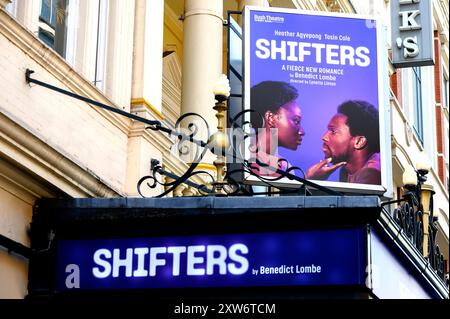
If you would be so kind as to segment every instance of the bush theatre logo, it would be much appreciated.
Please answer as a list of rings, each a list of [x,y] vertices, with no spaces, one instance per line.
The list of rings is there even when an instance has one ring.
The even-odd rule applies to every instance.
[[[255,14],[254,17],[254,22],[274,23],[284,23],[284,17],[273,16],[269,15],[261,15]]]

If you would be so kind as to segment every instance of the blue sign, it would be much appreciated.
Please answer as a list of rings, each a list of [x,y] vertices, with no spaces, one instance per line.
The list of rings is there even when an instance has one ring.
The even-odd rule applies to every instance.
[[[75,290],[153,288],[222,287],[255,286],[360,285],[365,283],[365,246],[364,231],[360,229],[348,229],[346,230],[332,230],[276,233],[212,235],[172,237],[84,240],[59,240],[57,244],[57,291]]]

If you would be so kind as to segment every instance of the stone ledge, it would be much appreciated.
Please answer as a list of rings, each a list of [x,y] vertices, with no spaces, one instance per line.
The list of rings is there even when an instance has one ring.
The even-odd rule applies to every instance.
[[[44,180],[55,188],[68,195],[74,197],[117,197],[122,195],[118,191],[114,190],[103,182],[86,167],[82,167],[58,152],[23,128],[19,126],[7,117],[0,113],[0,155],[12,162],[16,163],[16,166],[21,167],[24,171],[28,171]],[[40,191],[37,195],[45,195],[49,191]]]

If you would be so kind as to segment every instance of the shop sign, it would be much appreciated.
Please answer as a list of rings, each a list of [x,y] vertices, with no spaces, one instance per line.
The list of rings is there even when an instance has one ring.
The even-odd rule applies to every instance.
[[[434,65],[434,61],[432,17],[432,1],[428,0],[395,0],[391,2],[391,22],[392,44],[392,64],[397,68],[412,67]]]

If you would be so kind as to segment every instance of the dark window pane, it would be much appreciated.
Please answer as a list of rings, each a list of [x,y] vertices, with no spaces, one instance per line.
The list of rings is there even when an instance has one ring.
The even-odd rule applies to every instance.
[[[230,45],[230,60],[229,62],[231,67],[233,67],[236,72],[242,77],[242,32],[240,27],[235,21],[232,17],[230,20],[231,27],[229,28],[230,32],[230,37],[229,41]]]
[[[54,28],[56,27],[57,17],[57,0],[42,0],[41,3],[41,10],[40,19],[45,22],[49,25]]]
[[[242,106],[242,98],[240,97],[233,97],[233,96],[229,98],[228,103],[229,108],[228,115],[229,119],[233,119],[241,110]],[[239,118],[242,120],[238,123],[239,127],[241,123],[243,118]]]
[[[52,26],[56,26],[57,10],[57,0],[51,0],[51,17],[50,21]]]
[[[414,84],[413,88],[414,100],[414,129],[419,140],[423,145],[423,125],[422,102],[422,96],[421,75],[421,71],[420,67],[414,67],[413,70]]]
[[[41,39],[44,43],[48,45],[49,47],[54,48],[54,39],[53,35],[52,35],[45,31],[41,29],[40,28],[38,35],[39,39]]]
[[[230,69],[230,74],[229,78],[230,82],[231,94],[242,94],[242,82],[240,78],[236,76],[235,72],[232,71],[235,69],[231,70]]]
[[[231,16],[229,20],[230,23],[228,29],[229,57],[228,66],[229,64],[228,77],[230,82],[231,96],[228,102],[229,108],[228,115],[230,119],[237,115],[243,109],[242,102],[242,92],[242,33],[241,28],[235,20]],[[241,127],[243,118],[242,117],[237,124]]]

